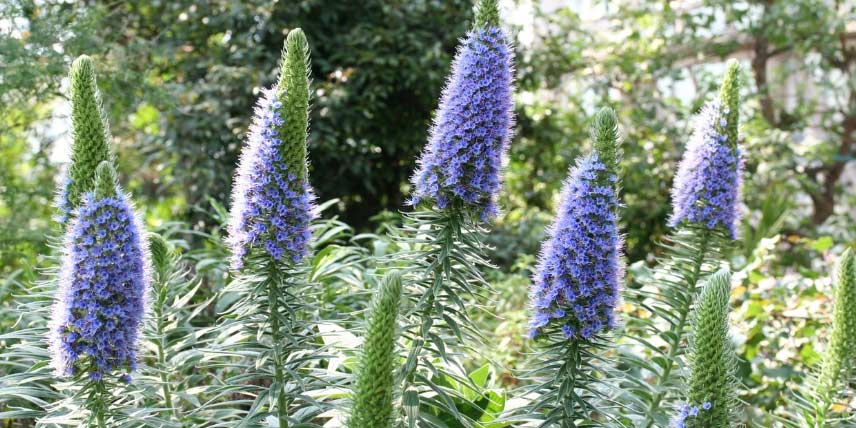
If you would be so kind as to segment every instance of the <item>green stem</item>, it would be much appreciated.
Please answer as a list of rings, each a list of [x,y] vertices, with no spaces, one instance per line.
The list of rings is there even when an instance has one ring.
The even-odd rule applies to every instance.
[[[157,347],[157,355],[164,402],[170,416],[175,416],[177,411],[173,408],[172,391],[167,366],[165,349],[166,345],[164,310],[167,297],[167,285],[163,279],[157,282],[159,287],[157,304],[155,308],[155,314],[157,321],[156,331],[158,336]]]
[[[106,389],[102,380],[97,380],[95,386],[95,404],[91,410],[94,414],[96,422],[98,428],[106,428],[105,412],[106,408],[105,404],[105,400],[107,393]]]
[[[424,305],[418,313],[421,321],[419,335],[414,338],[410,354],[415,356],[415,363],[403,372],[404,386],[402,390],[406,391],[415,381],[415,375],[419,365],[418,361],[424,346],[425,340],[432,328],[434,319],[432,315],[437,295],[441,288],[447,272],[449,272],[451,263],[450,256],[454,241],[454,229],[453,224],[456,220],[457,211],[452,211],[445,218],[445,223],[435,243],[441,246],[436,260],[432,263],[431,280],[432,285],[428,292],[430,293],[425,301]]]
[[[278,287],[283,283],[280,273],[272,262],[268,287],[269,309],[269,318],[271,326],[271,338],[273,342],[273,353],[274,375],[275,392],[276,396],[277,417],[279,421],[279,427],[284,428],[288,428],[288,417],[287,413],[288,405],[285,395],[284,386],[284,379],[282,338],[280,333],[279,304],[279,292]]]
[[[561,424],[562,428],[576,428],[574,410],[576,406],[575,404],[577,400],[576,393],[577,374],[581,364],[581,360],[580,345],[578,341],[572,340],[564,358],[565,362],[561,370],[564,375],[559,391],[566,391],[566,395],[559,395],[560,405],[562,409],[563,416]]]
[[[683,300],[683,305],[679,309],[681,314],[677,324],[673,324],[669,341],[667,341],[669,352],[666,359],[667,365],[664,369],[662,375],[658,377],[656,385],[659,390],[670,377],[680,350],[681,341],[684,337],[684,331],[689,320],[689,314],[697,293],[697,286],[709,244],[710,233],[706,228],[701,236],[699,249],[695,253],[696,257],[693,260],[693,274],[687,279],[687,286],[690,290],[688,298]],[[647,428],[653,427],[655,421],[653,416],[659,409],[659,405],[665,397],[665,391],[660,390],[654,397],[646,413],[646,422],[644,426]]]

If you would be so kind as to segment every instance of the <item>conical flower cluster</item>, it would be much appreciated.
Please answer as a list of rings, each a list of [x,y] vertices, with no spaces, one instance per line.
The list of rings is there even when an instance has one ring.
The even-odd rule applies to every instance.
[[[842,372],[851,364],[856,363],[856,257],[850,248],[840,258],[835,277],[835,290],[833,323],[828,348],[824,356],[823,360],[815,387],[818,396],[827,401],[831,402],[840,392]]]
[[[618,302],[622,270],[620,261],[622,241],[618,231],[616,175],[600,161],[597,154],[592,154],[579,161],[576,167],[572,169],[563,190],[558,213],[549,231],[533,281],[531,304],[534,313],[530,323],[530,337],[547,334],[554,328],[560,328],[565,337],[571,339],[590,339],[603,330],[613,328],[615,324],[615,308]]]
[[[397,332],[397,319],[402,290],[401,276],[394,272],[385,276],[372,305],[367,326],[367,331],[359,366],[353,400],[352,410],[348,423],[348,428],[391,428],[394,421],[393,401],[395,386],[395,343]]]
[[[677,418],[688,428],[727,428],[731,426],[736,392],[736,354],[729,333],[728,319],[731,275],[727,270],[721,270],[710,277],[707,281],[696,309],[691,346],[689,355],[691,372],[689,381],[688,402],[693,404],[689,409],[694,407],[702,409],[690,419],[681,411]]]
[[[737,235],[738,207],[742,165],[740,149],[737,142],[737,123],[739,67],[736,62],[731,62],[726,73],[720,98],[708,102],[702,109],[696,119],[694,130],[678,170],[672,192],[673,200],[673,211],[669,224],[673,227],[685,222],[699,224],[710,229],[722,227],[735,239]]]
[[[307,74],[308,48],[302,31],[292,30],[287,39],[280,81],[276,87],[264,91],[258,103],[245,148],[242,152],[233,188],[232,205],[228,242],[233,252],[232,269],[241,269],[247,255],[254,249],[259,249],[277,261],[297,263],[307,255],[311,237],[310,222],[314,217],[314,197],[307,178],[306,148],[308,97],[308,79]]]
[[[511,51],[504,33],[498,26],[498,15],[495,2],[483,1],[477,17],[475,28],[468,33],[454,60],[451,77],[443,92],[434,125],[431,130],[429,142],[419,161],[419,167],[413,178],[414,189],[411,202],[414,206],[424,200],[432,202],[442,209],[452,206],[460,206],[479,213],[484,220],[497,215],[496,197],[501,185],[501,170],[511,137],[513,84]]]
[[[141,238],[142,226],[135,214],[127,197],[120,193],[110,166],[105,161],[98,168],[96,190],[84,194],[67,231],[60,278],[58,299],[53,309],[50,338],[53,365],[59,375],[69,375],[87,372],[94,381],[115,370],[129,372],[135,369],[135,348],[146,304],[146,296],[149,285],[149,264],[144,242]]]
[[[100,95],[97,88],[94,61],[89,57],[83,54],[73,62],[69,75],[70,85],[72,136],[71,159],[67,173],[59,188],[57,199],[60,223],[65,224],[76,207],[80,204],[83,194],[93,189],[95,182],[95,170],[102,161],[112,162],[113,156],[109,145],[110,135],[106,118],[102,110]]]

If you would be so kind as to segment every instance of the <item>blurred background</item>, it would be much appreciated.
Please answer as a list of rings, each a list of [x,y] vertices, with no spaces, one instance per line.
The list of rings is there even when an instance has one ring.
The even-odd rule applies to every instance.
[[[738,58],[745,68],[741,136],[745,158],[743,235],[733,261],[737,274],[734,318],[752,419],[775,407],[782,387],[819,358],[818,339],[827,332],[832,262],[845,246],[856,242],[856,3],[846,0],[686,0],[682,1],[596,0],[503,0],[503,24],[514,40],[517,66],[516,131],[505,174],[504,211],[490,237],[497,270],[489,275],[501,294],[492,316],[481,321],[494,334],[496,358],[509,368],[497,381],[508,384],[526,346],[521,337],[525,325],[528,279],[559,187],[575,157],[590,147],[587,123],[596,109],[607,104],[617,110],[624,134],[623,191],[629,286],[646,275],[658,254],[655,244],[666,230],[672,177],[690,132],[692,115],[716,92],[726,58]],[[4,1],[0,7],[0,310],[10,302],[12,284],[27,284],[49,252],[47,238],[54,232],[52,199],[71,144],[66,69],[78,54],[93,56],[119,162],[121,180],[153,229],[178,222],[195,232],[186,236],[192,247],[196,236],[219,233],[218,207],[228,206],[232,174],[259,90],[274,83],[283,38],[291,28],[303,27],[312,49],[313,104],[310,139],[311,180],[321,201],[338,200],[324,215],[340,217],[357,234],[379,232],[397,221],[409,189],[408,180],[423,144],[457,44],[470,26],[472,2],[456,0],[158,1]],[[383,239],[379,234],[353,243],[376,251]]]

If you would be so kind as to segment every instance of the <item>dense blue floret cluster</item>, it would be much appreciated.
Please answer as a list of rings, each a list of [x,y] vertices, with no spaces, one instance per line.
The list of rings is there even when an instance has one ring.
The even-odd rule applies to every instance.
[[[706,411],[712,409],[712,403],[708,401],[702,404],[701,406],[684,404],[680,404],[678,408],[678,412],[672,420],[670,424],[670,428],[688,428],[688,420],[697,416],[698,416],[700,411]]]
[[[559,327],[567,339],[590,339],[603,330],[613,328],[615,324],[615,308],[618,303],[622,270],[620,259],[622,240],[618,231],[617,216],[618,201],[615,189],[616,176],[593,154],[579,161],[564,186],[558,213],[549,231],[533,281],[531,300],[533,316],[530,322],[530,337],[537,337]]]
[[[141,322],[144,314],[149,280],[147,254],[141,237],[142,227],[125,196],[98,198],[91,193],[86,193],[67,232],[58,297],[52,316],[50,342],[54,367],[61,376],[87,372],[94,381],[114,370],[133,371],[135,367],[135,349]]]
[[[719,100],[714,100],[704,106],[696,120],[695,128],[677,172],[673,189],[673,212],[669,225],[673,227],[684,221],[701,224],[710,229],[720,226],[727,229],[733,239],[737,237],[738,201],[742,163],[739,147],[729,145],[725,134],[727,109],[723,109]]]
[[[307,255],[311,236],[310,223],[314,216],[314,196],[306,179],[291,171],[283,160],[278,127],[284,123],[278,111],[282,104],[276,99],[276,88],[264,91],[257,105],[254,120],[250,130],[247,143],[241,156],[233,190],[233,198],[228,240],[233,252],[232,269],[241,269],[244,259],[252,249],[259,248],[274,259],[297,263]]]
[[[475,209],[485,221],[497,214],[496,196],[501,186],[500,174],[511,136],[513,83],[511,53],[503,31],[495,27],[471,30],[456,56],[452,69],[452,75],[442,95],[436,119],[431,131],[429,142],[419,162],[419,167],[413,179],[414,189],[411,202],[414,206],[422,201],[431,201],[442,209],[457,203]]]

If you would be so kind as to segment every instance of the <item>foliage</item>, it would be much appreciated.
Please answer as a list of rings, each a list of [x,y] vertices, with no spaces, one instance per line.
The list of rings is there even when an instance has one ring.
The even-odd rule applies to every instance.
[[[724,75],[720,98],[726,107],[701,112],[690,144],[679,168],[679,179],[675,181],[672,222],[676,229],[663,245],[665,255],[648,287],[630,288],[626,298],[636,311],[650,312],[650,318],[629,319],[625,337],[627,345],[622,352],[622,364],[635,370],[638,377],[628,378],[628,389],[643,409],[641,423],[644,428],[667,425],[669,407],[674,404],[684,386],[684,344],[691,326],[691,312],[703,287],[703,279],[718,270],[727,260],[735,230],[735,213],[739,188],[738,174],[741,168],[736,133],[739,117],[736,113],[740,104],[737,92],[740,68],[733,62]],[[723,157],[702,155],[701,152],[717,153],[716,148],[728,150]]]
[[[349,418],[349,394],[358,376],[359,328],[377,277],[398,270],[404,277],[400,335],[390,362],[397,369],[392,404],[400,423],[428,427],[495,427],[539,424],[559,396],[576,395],[592,405],[571,423],[587,426],[667,426],[669,417],[711,415],[693,394],[693,349],[700,335],[691,331],[715,270],[731,267],[737,388],[731,423],[752,426],[848,426],[854,407],[852,374],[838,367],[847,365],[840,325],[842,286],[824,273],[856,240],[853,212],[854,104],[853,5],[847,2],[710,0],[697,4],[650,2],[482,2],[472,15],[470,2],[432,0],[352,3],[311,0],[296,2],[8,2],[0,7],[0,315],[0,418],[6,426],[79,426],[93,418],[108,426],[344,425]],[[59,267],[53,200],[67,158],[70,172],[86,182],[100,160],[115,160],[120,180],[139,203],[145,229],[157,230],[150,312],[143,327],[134,383],[62,381],[51,372],[46,338]],[[556,336],[552,364],[538,359],[539,344],[528,341],[526,296],[552,213],[562,210],[558,196],[569,162],[613,137],[611,132],[585,137],[602,104],[616,109],[626,141],[614,167],[621,179],[620,227],[628,268],[617,333],[584,350]],[[324,218],[309,224],[311,252],[297,265],[271,263],[260,250],[247,255],[244,273],[229,272],[227,197],[241,142],[253,120],[247,112],[266,86],[276,85],[279,48],[299,24],[312,41],[314,83],[304,79],[308,105],[279,116],[293,122],[284,135],[308,144],[312,160],[307,163],[303,143],[294,158],[299,170],[312,174]],[[414,190],[410,180],[455,48],[472,23],[478,28],[499,26],[514,50],[515,123],[507,157],[485,188],[499,209],[492,225],[483,222],[467,203],[435,204],[436,197],[425,198],[412,214],[392,214]],[[742,158],[742,202],[718,196],[736,190],[735,181],[697,168],[676,168],[683,153],[694,153],[690,117],[714,97],[718,80],[736,67],[723,59],[740,57],[742,86],[728,88],[709,128],[725,139],[730,157],[697,157],[734,165],[733,147]],[[681,183],[724,184],[700,197],[693,193],[680,220],[669,225],[670,189]],[[707,228],[703,212],[722,200],[730,217]],[[84,128],[96,143],[90,160],[81,158]],[[80,58],[67,81],[67,69],[81,52],[98,62],[96,82],[91,62]],[[701,180],[685,180],[679,169],[705,173]],[[740,107],[723,109],[739,96]],[[727,113],[725,128],[715,121]]]

